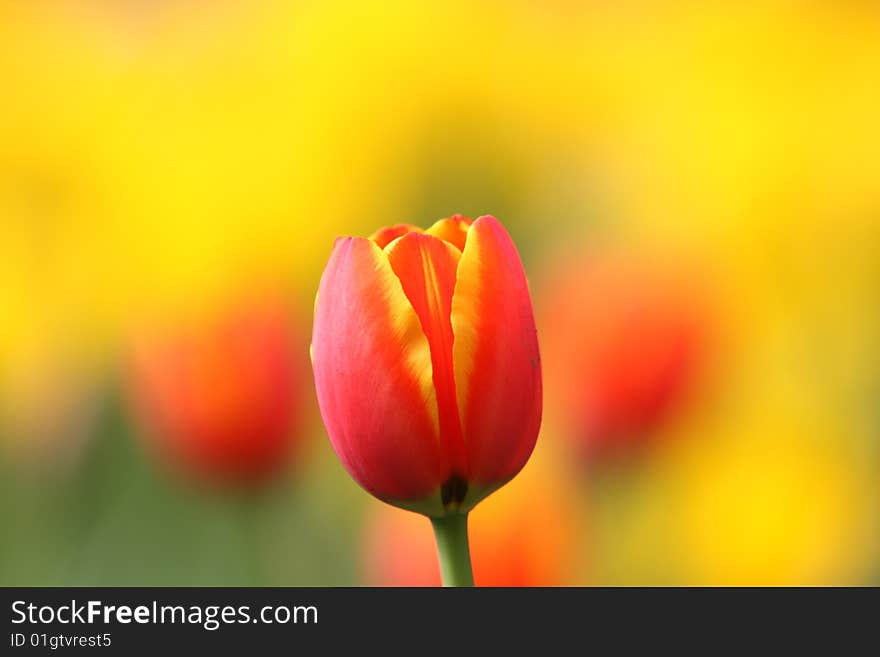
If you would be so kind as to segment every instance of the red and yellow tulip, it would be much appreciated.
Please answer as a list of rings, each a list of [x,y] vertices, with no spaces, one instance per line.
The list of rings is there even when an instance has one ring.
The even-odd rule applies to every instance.
[[[312,358],[319,406],[331,441],[346,469],[361,486],[381,500],[434,517],[466,513],[480,500],[514,476],[524,466],[534,448],[541,419],[542,389],[540,362],[531,301],[519,255],[508,233],[494,217],[484,216],[473,221],[458,215],[439,221],[426,230],[403,224],[380,229],[371,238],[345,237],[337,240],[322,278],[316,302],[312,344]]]

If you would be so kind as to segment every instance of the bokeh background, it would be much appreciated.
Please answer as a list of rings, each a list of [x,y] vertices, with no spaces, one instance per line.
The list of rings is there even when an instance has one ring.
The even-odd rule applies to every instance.
[[[295,0],[1,0],[0,22],[0,583],[58,585],[303,585],[430,584],[439,581],[428,521],[381,504],[359,489],[335,459],[317,413],[308,361],[312,302],[333,238],[404,221],[424,226],[456,212],[499,216],[520,247],[535,301],[545,377],[545,419],[535,456],[520,476],[474,511],[471,525],[478,584],[880,584],[880,6],[855,0],[706,2],[524,0],[408,1]]]

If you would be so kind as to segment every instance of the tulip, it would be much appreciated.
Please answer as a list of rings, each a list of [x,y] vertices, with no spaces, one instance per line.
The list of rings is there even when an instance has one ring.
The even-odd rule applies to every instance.
[[[577,453],[590,460],[639,453],[662,435],[665,428],[684,408],[697,385],[707,359],[706,340],[709,327],[706,307],[696,286],[661,268],[608,255],[585,262],[562,267],[547,286],[549,295],[541,314],[548,331],[546,362],[548,388],[552,390],[553,414],[571,439]]]
[[[238,488],[252,488],[268,482],[282,470],[296,444],[302,396],[306,384],[304,363],[300,364],[296,352],[296,334],[284,305],[274,298],[254,298],[235,299],[209,312],[198,312],[196,318],[175,317],[137,335],[129,362],[129,384],[134,410],[154,451],[177,470],[216,484]]]
[[[541,418],[542,390],[538,345],[529,291],[518,253],[508,233],[494,217],[484,216],[473,221],[458,215],[439,221],[424,231],[406,223],[381,229],[370,238],[346,237],[336,240],[316,298],[312,345],[312,356],[318,402],[333,447],[348,472],[367,491],[387,503],[427,515],[432,519],[447,583],[472,582],[467,544],[467,514],[479,501],[511,479],[525,465],[535,445]]]

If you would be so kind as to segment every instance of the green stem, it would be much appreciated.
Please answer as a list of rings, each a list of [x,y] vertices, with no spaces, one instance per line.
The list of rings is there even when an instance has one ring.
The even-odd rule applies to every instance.
[[[440,564],[443,585],[449,587],[469,587],[474,585],[469,550],[467,528],[467,514],[453,513],[443,517],[431,518],[435,536]]]

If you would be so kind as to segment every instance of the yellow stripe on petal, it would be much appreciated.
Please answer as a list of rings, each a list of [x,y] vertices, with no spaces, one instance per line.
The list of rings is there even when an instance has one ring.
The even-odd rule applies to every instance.
[[[390,264],[387,256],[374,242],[361,238],[338,239],[322,278],[315,316],[312,345],[316,390],[324,422],[338,455],[354,478],[368,490],[382,499],[413,500],[434,492],[447,475],[447,463],[440,445],[437,398],[434,388],[430,347],[416,314]]]
[[[494,217],[486,216],[476,220],[469,230],[466,245],[459,263],[451,316],[454,338],[454,368],[458,403],[473,481],[487,486],[500,483],[512,476],[524,465],[534,446],[541,418],[542,397],[540,361],[531,301],[520,258],[509,235]]]
[[[430,345],[424,334],[419,320],[405,295],[398,295],[396,291],[389,299],[389,312],[392,322],[393,330],[392,334],[405,346],[403,357],[406,369],[417,383],[427,412],[431,420],[435,433],[439,436],[439,417],[437,397],[433,380],[433,372]]]
[[[440,437],[453,472],[463,477],[467,475],[467,461],[462,440],[453,369],[453,335],[451,321],[451,307],[460,253],[455,247],[430,235],[410,233],[392,242],[386,249],[392,269],[401,281],[404,291],[421,323],[421,327],[430,345],[434,387],[436,391],[439,414]]]

